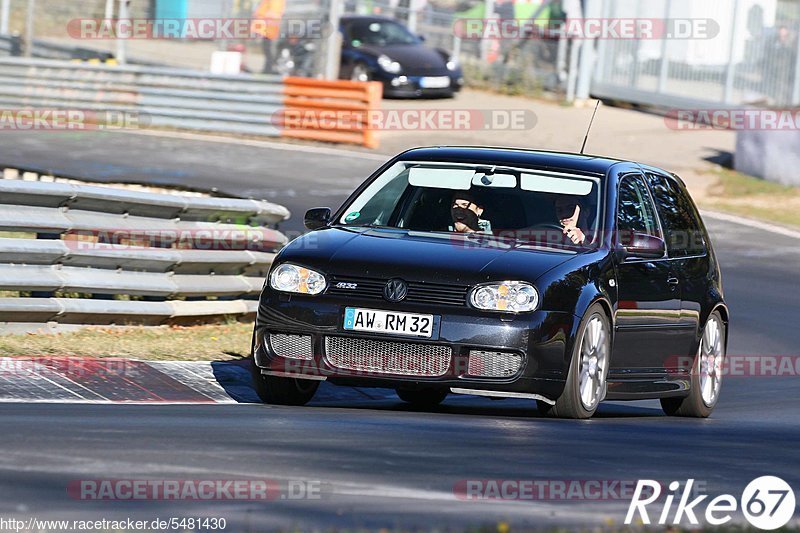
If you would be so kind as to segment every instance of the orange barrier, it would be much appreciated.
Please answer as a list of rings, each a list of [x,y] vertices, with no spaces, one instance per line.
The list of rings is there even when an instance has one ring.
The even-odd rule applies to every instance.
[[[289,138],[358,144],[370,148],[378,148],[379,142],[376,133],[371,126],[369,115],[379,109],[383,86],[378,82],[357,82],[341,80],[322,80],[310,78],[288,77],[283,80],[284,86],[283,92],[284,96],[283,110],[274,121],[281,129],[280,136]]]

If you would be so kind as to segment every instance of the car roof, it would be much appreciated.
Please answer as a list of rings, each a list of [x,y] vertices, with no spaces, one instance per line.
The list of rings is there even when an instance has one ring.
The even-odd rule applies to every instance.
[[[406,160],[468,162],[556,170],[568,170],[573,172],[597,175],[605,175],[612,166],[620,163],[639,164],[630,161],[594,155],[518,148],[473,146],[435,146],[415,148],[404,152],[398,156],[398,160]]]

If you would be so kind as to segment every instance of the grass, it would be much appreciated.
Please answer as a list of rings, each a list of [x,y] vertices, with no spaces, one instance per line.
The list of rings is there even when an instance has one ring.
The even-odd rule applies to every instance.
[[[752,177],[727,169],[719,169],[711,172],[718,177],[718,182],[713,186],[709,188],[707,196],[700,202],[702,207],[728,212],[746,217],[759,219],[791,227],[800,228],[800,188],[783,185]]]
[[[168,360],[181,361],[234,360],[249,356],[253,324],[232,322],[223,324],[183,327],[129,327],[125,328],[89,327],[73,332],[54,334],[33,334],[0,336],[0,356],[44,356],[107,357],[117,357],[150,360]]]

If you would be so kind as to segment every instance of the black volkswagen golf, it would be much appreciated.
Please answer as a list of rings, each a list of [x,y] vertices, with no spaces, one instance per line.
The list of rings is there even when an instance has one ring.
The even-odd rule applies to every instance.
[[[321,379],[335,384],[395,388],[401,399],[419,406],[435,406],[451,393],[534,399],[543,415],[572,418],[590,418],[602,400],[659,399],[667,415],[707,417],[718,401],[729,314],[723,298],[720,269],[704,225],[680,178],[666,171],[637,163],[593,156],[500,148],[435,147],[412,149],[392,159],[367,179],[334,214],[327,208],[311,209],[304,219],[310,232],[290,243],[277,255],[261,296],[253,340],[255,382],[258,393],[267,403],[301,405],[312,399]]]

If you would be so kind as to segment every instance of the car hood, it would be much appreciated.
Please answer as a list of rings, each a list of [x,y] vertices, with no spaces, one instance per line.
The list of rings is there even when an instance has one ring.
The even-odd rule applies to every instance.
[[[533,282],[544,273],[578,255],[575,251],[518,246],[487,236],[424,233],[405,230],[350,228],[333,227],[311,232],[289,244],[280,254],[279,261],[292,261],[321,271],[326,274],[344,277],[365,277],[386,279],[398,277],[411,281],[441,282],[466,285],[489,281],[516,280]]]
[[[417,73],[424,74],[447,71],[446,60],[437,51],[422,44],[409,44],[407,45],[399,45],[377,46],[362,45],[361,49],[376,56],[383,54],[398,62],[403,68],[405,74],[413,74]]]

